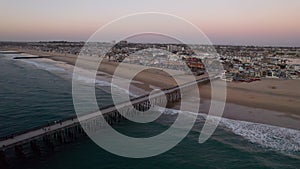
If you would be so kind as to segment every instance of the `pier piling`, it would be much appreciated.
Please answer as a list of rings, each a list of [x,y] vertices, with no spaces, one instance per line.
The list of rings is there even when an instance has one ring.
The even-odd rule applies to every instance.
[[[80,136],[86,136],[85,130],[96,131],[103,127],[105,121],[109,124],[115,124],[127,117],[125,116],[131,117],[137,115],[142,112],[145,112],[151,108],[151,106],[164,106],[170,103],[180,101],[184,91],[190,91],[196,87],[198,83],[202,83],[208,81],[210,81],[208,77],[190,84],[185,84],[183,88],[176,86],[172,88],[163,90],[165,95],[158,95],[151,98],[147,95],[132,99],[130,102],[122,103],[118,106],[122,109],[117,109],[114,105],[106,107],[101,110],[102,115],[99,115],[99,112],[96,112],[78,117],[74,117],[47,125],[37,129],[27,131],[23,133],[14,135],[13,137],[9,136],[0,139],[0,161],[3,166],[7,165],[8,161],[11,162],[11,156],[16,156],[20,159],[25,158],[25,153],[27,155],[33,152],[39,154],[44,153],[44,145],[46,145],[46,151],[49,150],[54,151],[56,146],[57,146],[73,142]],[[8,152],[16,152],[14,153],[6,153]]]

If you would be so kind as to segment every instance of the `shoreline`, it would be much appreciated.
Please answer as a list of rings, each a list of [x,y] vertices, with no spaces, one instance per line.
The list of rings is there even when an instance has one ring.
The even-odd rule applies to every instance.
[[[235,82],[227,83],[227,94],[225,110],[223,116],[223,117],[235,120],[250,121],[250,122],[261,123],[295,129],[300,130],[299,121],[300,123],[300,91],[297,91],[297,87],[300,85],[300,80],[262,79],[262,81],[249,83],[237,83]],[[130,85],[148,92],[156,88],[169,87],[174,85],[174,80],[165,74],[151,71],[146,71],[140,76],[135,77],[135,81]],[[36,55],[42,55],[52,56],[47,58],[56,61],[64,62],[74,67],[77,57],[75,56],[64,56],[42,52],[22,51],[17,50],[20,52]],[[199,89],[201,96],[202,104],[198,112],[205,113],[207,114],[210,100],[210,84],[201,85],[199,85]],[[98,70],[101,72],[105,72],[111,76],[117,64],[112,62],[106,62],[103,68]],[[171,108],[175,109],[179,109],[179,104],[173,104]],[[166,79],[163,83],[160,79]]]

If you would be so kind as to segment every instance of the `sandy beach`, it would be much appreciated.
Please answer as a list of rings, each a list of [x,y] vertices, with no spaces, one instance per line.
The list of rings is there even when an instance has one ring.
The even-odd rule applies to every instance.
[[[227,102],[229,102],[251,107],[266,109],[300,115],[300,90],[299,92],[300,80],[293,80],[271,79],[261,79],[263,80],[250,83],[235,82],[227,83]],[[210,98],[210,85],[200,85],[201,96],[204,98]]]
[[[231,119],[255,122],[291,128],[300,130],[299,121],[300,123],[300,92],[298,89],[300,85],[300,80],[263,79],[262,80],[250,83],[234,82],[227,83],[226,107],[223,116]],[[132,83],[132,85],[146,91],[150,91],[156,88],[167,88],[176,85],[176,81],[162,70],[158,70],[148,69],[150,70],[145,70],[137,75],[133,80],[140,82],[138,83]],[[16,49],[9,49],[40,56],[49,56],[50,59],[57,61],[65,62],[74,66],[77,58],[75,55],[67,55],[52,53],[41,52]],[[211,89],[210,84],[202,84],[198,87],[201,95],[199,112],[206,113],[208,112],[210,103],[210,95]],[[119,63],[103,61],[99,69],[99,71],[112,75]],[[122,67],[123,73],[118,75],[126,79],[128,74],[129,75],[137,70],[139,65],[124,64]],[[184,74],[175,71],[173,72],[182,78],[182,82],[184,82]],[[174,104],[172,108],[179,108],[179,104]],[[221,90],[216,87],[216,91]]]

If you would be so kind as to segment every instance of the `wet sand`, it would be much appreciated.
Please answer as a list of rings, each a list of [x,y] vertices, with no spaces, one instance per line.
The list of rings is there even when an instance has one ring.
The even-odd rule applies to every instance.
[[[234,82],[227,83],[226,107],[223,116],[232,119],[262,123],[291,128],[300,130],[300,92],[299,88],[300,84],[300,80],[265,79],[261,79],[263,80],[250,83]],[[151,70],[146,70],[134,77],[134,79],[140,83],[130,83],[134,86],[146,91],[150,91],[155,88],[167,88],[176,85],[175,80],[167,74],[160,70],[156,70],[150,69]],[[57,61],[61,61],[75,66],[75,64],[77,57],[73,55],[66,55],[49,53],[24,50],[17,50],[20,51],[40,56],[47,55],[47,56],[51,55],[50,59]],[[201,97],[199,112],[206,113],[208,112],[211,95],[210,96],[211,89],[210,84],[199,85],[199,89]],[[99,69],[99,71],[112,75],[119,63],[104,61]],[[123,72],[120,76],[126,79],[127,75],[128,75],[135,71],[138,66],[128,64],[122,67]],[[180,105],[178,104],[173,104],[173,107],[178,109]],[[184,83],[184,74],[178,74],[181,77]],[[217,91],[221,89],[218,87],[213,90]]]
[[[290,114],[300,115],[300,92],[299,88],[300,84],[300,80],[293,80],[271,79],[261,79],[263,80],[250,83],[234,82],[227,83],[227,93],[226,102],[233,103],[246,106],[283,112]],[[210,99],[210,92],[211,88],[209,84],[207,85],[203,85],[199,86],[201,95],[201,97],[205,98]]]

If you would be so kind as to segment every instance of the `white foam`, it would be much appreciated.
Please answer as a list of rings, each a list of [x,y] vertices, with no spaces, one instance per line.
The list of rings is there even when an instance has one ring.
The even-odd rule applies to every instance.
[[[66,71],[66,70],[53,64],[45,62],[35,61],[27,59],[20,59],[20,61],[30,64],[31,64],[40,69],[46,70],[49,71]]]
[[[104,80],[94,79],[84,75],[89,75],[90,73],[89,71],[84,69],[78,68],[82,74],[75,74],[73,77],[73,72],[74,66],[72,65],[66,64],[68,63],[54,61],[50,59],[44,58],[40,58],[38,59],[21,59],[17,61],[20,61],[33,65],[38,68],[44,70],[46,70],[50,72],[54,72],[67,78],[71,79],[72,77],[81,82],[83,82],[87,84],[91,84],[95,83],[95,85],[100,87],[111,86],[117,89],[120,93],[124,93],[128,94],[132,96],[138,96],[133,93],[121,87]],[[24,56],[28,57],[32,57],[35,55],[25,54],[9,54],[10,58],[16,57],[21,55]],[[97,72],[99,73],[107,75],[109,75],[103,72]]]
[[[281,151],[291,151],[300,152],[300,131],[281,127],[263,124],[243,121],[222,118],[219,125],[230,129],[234,133],[243,137],[253,143],[259,144],[265,147],[275,149]],[[47,59],[43,59],[27,60],[25,59],[20,61],[32,64],[41,69],[44,69],[50,71],[61,71],[65,72],[68,71],[69,75],[72,76],[72,70],[73,66],[62,63],[53,64],[54,61]],[[110,83],[106,81],[96,79],[95,81],[96,85],[101,86],[112,86],[117,88],[129,94],[134,96],[134,94],[125,89]],[[182,112],[178,110],[172,109],[166,109],[165,114],[174,115],[178,113],[194,114],[196,113],[186,111]],[[76,77],[78,81],[83,81],[86,83],[94,83],[94,80],[86,77],[82,75],[77,75]],[[198,117],[200,119],[206,119],[207,115],[199,112]],[[8,56],[13,57],[19,56],[21,55],[11,54]]]
[[[83,69],[81,68],[77,68],[79,73],[75,74],[73,74],[73,78],[75,78],[75,80],[81,81],[88,84],[92,84],[94,83],[98,86],[103,87],[107,86],[111,86],[118,90],[118,92],[123,93],[124,93],[128,94],[132,96],[136,96],[135,94],[125,89],[120,86],[116,85],[104,80],[99,80],[96,76],[96,79],[92,78],[91,76],[91,72],[88,70]],[[99,71],[98,73],[100,73]],[[125,82],[125,79],[124,80]]]
[[[290,129],[282,127],[250,122],[235,120],[224,118],[222,117],[219,126],[225,127],[229,129],[234,133],[241,136],[246,139],[250,141],[251,143],[255,143],[267,148],[269,148],[280,151],[296,152],[300,152],[300,131],[298,130]],[[175,114],[179,113],[192,114],[197,114],[195,113],[186,111],[182,111],[171,109],[167,109],[166,114]],[[200,113],[199,112],[198,117],[199,120],[206,119],[207,115],[208,114]]]
[[[231,130],[233,132],[238,135],[242,136],[247,139],[251,142],[253,143],[257,143],[263,146],[281,151],[292,151],[299,152],[300,150],[300,131],[281,127],[264,124],[249,122],[234,120],[223,118],[222,117],[221,124],[221,125],[225,126]]]

